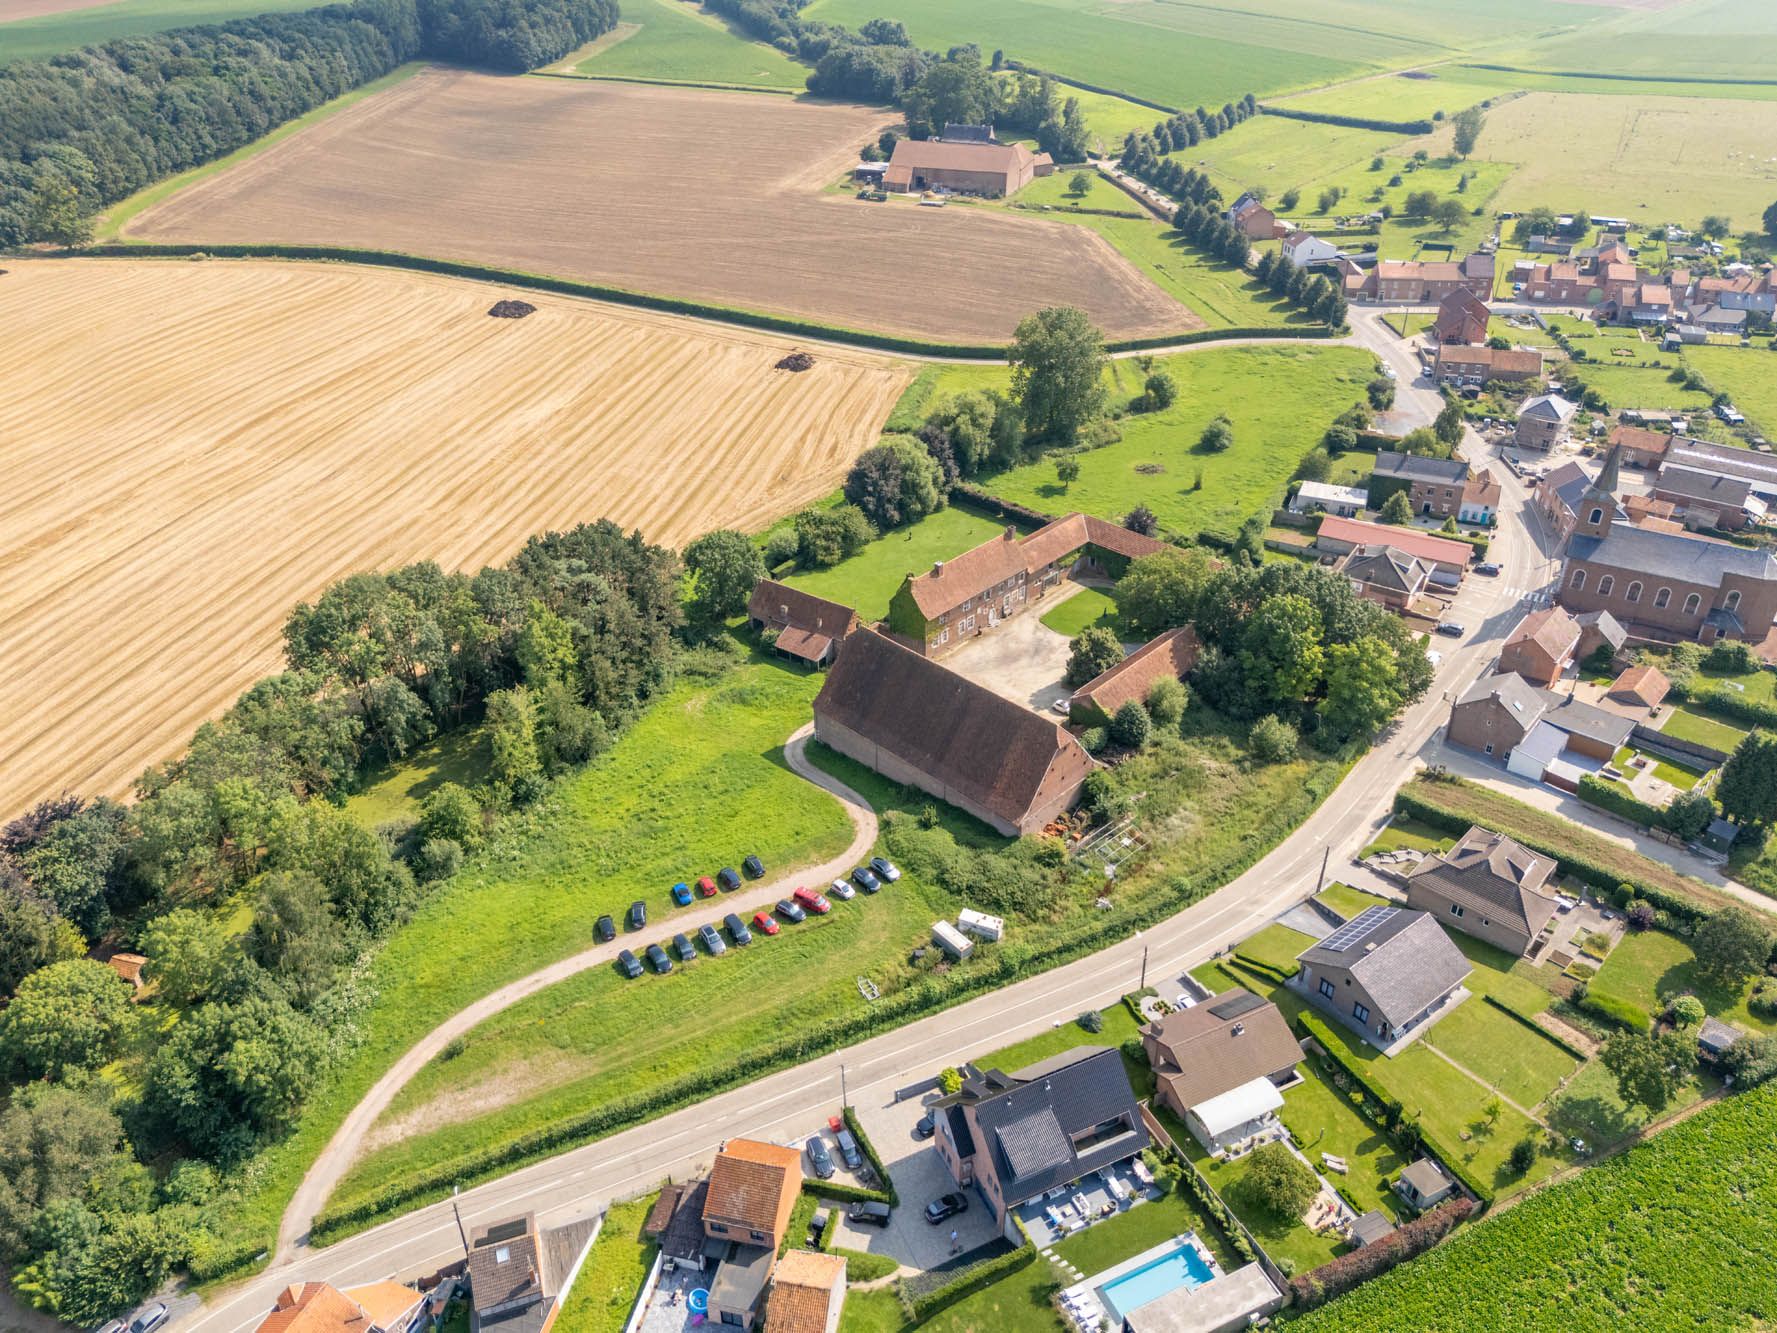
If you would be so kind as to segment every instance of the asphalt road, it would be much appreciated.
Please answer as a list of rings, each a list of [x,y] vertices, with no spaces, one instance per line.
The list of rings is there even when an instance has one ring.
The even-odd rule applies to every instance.
[[[1432,688],[1379,741],[1313,815],[1252,868],[1213,895],[1149,930],[1112,943],[1095,954],[830,1055],[826,1055],[462,1193],[456,1201],[464,1226],[531,1211],[545,1227],[582,1216],[670,1177],[682,1178],[708,1165],[718,1143],[739,1134],[783,1141],[812,1132],[840,1105],[841,1069],[853,1097],[880,1096],[958,1060],[1036,1034],[1091,1008],[1107,1006],[1148,977],[1177,973],[1217,954],[1315,890],[1325,861],[1334,879],[1387,816],[1394,790],[1435,751],[1450,699],[1491,666],[1501,640],[1553,574],[1555,563],[1522,485],[1503,467],[1500,535],[1490,553],[1503,569],[1498,579],[1470,577],[1454,603],[1451,616],[1469,628],[1463,640],[1436,640],[1444,656]],[[459,1225],[450,1202],[422,1208],[325,1249],[303,1251],[256,1277],[216,1295],[179,1327],[206,1333],[254,1329],[282,1287],[293,1281],[321,1279],[341,1285],[418,1275],[462,1256]],[[1396,368],[1400,406],[1429,422],[1441,403],[1399,340],[1379,323],[1378,311],[1353,310],[1354,338]],[[1492,461],[1490,451],[1472,434],[1463,447],[1473,463]]]

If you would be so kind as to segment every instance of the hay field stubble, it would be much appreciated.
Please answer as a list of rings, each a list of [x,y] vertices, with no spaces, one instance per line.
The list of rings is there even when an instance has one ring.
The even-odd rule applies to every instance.
[[[756,526],[835,487],[853,457],[872,442],[912,368],[871,353],[815,347],[816,368],[799,374],[773,369],[790,341],[527,291],[538,312],[517,322],[486,317],[499,287],[401,271],[299,263],[69,260],[11,262],[0,289],[0,441],[10,480],[0,499],[0,818],[59,790],[121,794],[147,765],[175,754],[198,723],[224,709],[247,684],[280,666],[280,627],[291,606],[342,575],[425,558],[464,570],[507,558],[531,533],[606,516],[673,545],[718,525]]]

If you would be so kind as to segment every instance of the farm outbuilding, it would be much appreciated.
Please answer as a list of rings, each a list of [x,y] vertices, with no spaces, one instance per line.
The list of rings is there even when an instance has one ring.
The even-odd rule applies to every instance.
[[[903,139],[897,142],[883,183],[886,190],[904,192],[943,190],[986,197],[1007,197],[1028,184],[1033,178],[1050,174],[1054,167],[1048,153],[1033,154],[1022,144],[973,141],[921,140]]]

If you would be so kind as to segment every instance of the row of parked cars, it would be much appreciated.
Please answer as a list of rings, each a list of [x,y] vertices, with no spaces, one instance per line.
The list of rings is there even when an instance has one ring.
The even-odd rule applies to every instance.
[[[728,913],[721,922],[727,933],[727,940],[712,922],[699,926],[695,934],[711,957],[726,953],[729,940],[736,946],[750,945],[755,932],[771,937],[781,933],[781,922],[800,923],[810,915],[824,915],[831,911],[831,901],[821,891],[799,887],[788,897],[778,900],[770,910],[762,909],[751,915],[751,926],[737,913]],[[849,880],[836,878],[828,889],[836,899],[851,899],[860,888],[867,893],[876,893],[884,882],[899,880],[900,871],[884,857],[874,857],[868,865],[855,868]],[[642,949],[648,968],[661,975],[673,971],[673,956],[658,942]],[[620,950],[615,964],[620,974],[632,979],[643,975],[643,962],[631,949]],[[698,956],[696,944],[688,933],[679,932],[669,941],[680,962],[691,962]],[[646,906],[639,900],[632,904],[626,921],[630,930],[646,926]],[[610,915],[600,917],[594,932],[603,943],[615,939],[615,927]]]

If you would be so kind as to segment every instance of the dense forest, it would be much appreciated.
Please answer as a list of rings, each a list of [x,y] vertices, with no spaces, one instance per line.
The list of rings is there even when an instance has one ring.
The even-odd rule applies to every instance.
[[[302,12],[279,13],[119,40],[45,60],[16,62],[0,68],[0,248],[39,240],[66,245],[86,239],[93,213],[159,179],[225,155],[321,104],[422,55],[517,72],[550,62],[615,25],[617,0],[356,0]]]
[[[71,1322],[92,1324],[132,1304],[179,1267],[213,1278],[249,1262],[265,1238],[229,1235],[224,1216],[258,1149],[286,1133],[310,1093],[357,1041],[358,1020],[376,997],[367,960],[435,882],[451,875],[501,812],[534,802],[551,776],[591,759],[661,690],[681,663],[680,562],[675,554],[603,522],[533,538],[508,564],[465,575],[424,564],[346,578],[291,614],[284,630],[287,672],[258,682],[221,718],[200,728],[183,757],[143,774],[133,806],[63,795],[0,827],[0,1070],[12,1088],[0,1118],[0,1254],[23,1298]],[[371,765],[402,756],[442,730],[484,723],[493,762],[475,790],[444,783],[416,822],[371,831],[338,806]],[[156,1003],[139,1007],[104,957],[121,948],[142,954]]]

